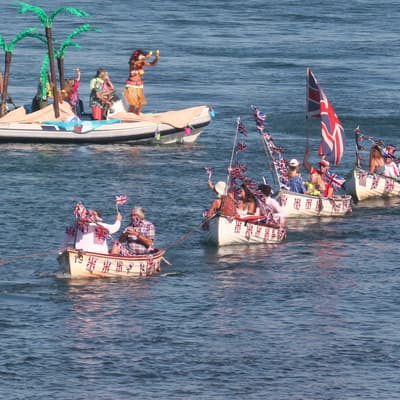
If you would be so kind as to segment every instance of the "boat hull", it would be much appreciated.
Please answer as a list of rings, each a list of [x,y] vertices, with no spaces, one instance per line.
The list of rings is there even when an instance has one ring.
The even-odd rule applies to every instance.
[[[352,197],[349,195],[335,195],[332,199],[291,192],[286,190],[279,190],[279,200],[287,218],[300,217],[331,217],[335,216],[342,217],[352,212]]]
[[[274,227],[263,224],[255,223],[235,218],[229,218],[222,216],[217,216],[208,221],[208,230],[206,236],[206,241],[217,246],[222,246],[240,244],[276,244],[281,242],[287,237],[287,230],[283,227]]]
[[[372,198],[379,198],[400,197],[400,182],[392,178],[375,174],[371,174],[367,171],[356,167],[351,171],[346,180],[346,193],[352,196],[355,201],[360,201]]]
[[[95,253],[68,248],[63,253],[58,256],[58,261],[62,272],[73,278],[88,278],[121,277],[141,277],[157,275],[161,272],[161,261],[163,260],[164,250],[158,250],[154,253],[146,255],[130,256],[128,257],[115,255]]]
[[[207,106],[204,106],[201,112],[190,122],[190,129],[180,128],[164,123],[158,124],[154,122],[145,121],[129,122],[120,122],[100,125],[94,129],[84,132],[62,129],[59,125],[48,123],[22,123],[14,122],[0,123],[0,143],[49,143],[72,144],[103,144],[118,143],[145,144],[173,144],[177,143],[182,144],[195,142],[211,121],[211,117]]]

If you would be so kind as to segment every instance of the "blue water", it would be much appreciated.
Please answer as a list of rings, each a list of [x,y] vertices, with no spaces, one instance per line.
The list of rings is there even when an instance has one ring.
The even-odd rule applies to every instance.
[[[64,37],[80,24],[88,21],[103,32],[83,34],[76,38],[83,48],[66,51],[67,76],[78,66],[82,69],[81,97],[87,101],[89,80],[98,67],[106,67],[120,91],[127,74],[127,60],[135,47],[162,51],[159,65],[147,71],[145,90],[149,103],[145,111],[162,111],[204,104],[213,105],[217,115],[196,144],[190,146],[140,147],[125,145],[0,145],[1,184],[0,207],[2,218],[0,250],[0,399],[247,399],[299,400],[400,399],[399,367],[400,287],[398,236],[399,200],[366,202],[355,206],[352,217],[290,222],[288,239],[280,245],[215,249],[204,244],[198,227],[202,212],[214,197],[207,187],[206,165],[214,169],[213,179],[225,179],[237,117],[241,118],[249,132],[244,162],[249,164],[249,175],[259,180],[266,174],[264,154],[252,120],[250,105],[255,104],[268,114],[267,127],[290,157],[302,158],[308,128],[314,163],[319,139],[319,123],[306,127],[304,115],[306,67],[311,67],[345,126],[348,138],[345,156],[337,171],[344,176],[354,164],[353,130],[358,124],[364,132],[394,144],[399,143],[400,7],[397,1],[257,1],[168,1],[135,2],[127,1],[95,3],[83,0],[68,2],[68,6],[79,7],[93,14],[87,21],[60,15],[54,25],[54,37]],[[79,199],[88,207],[102,209],[105,221],[114,221],[114,194],[127,193],[130,202],[122,208],[126,225],[130,206],[143,205],[157,229],[157,245],[168,249],[166,257],[173,265],[164,267],[162,276],[137,280],[109,279],[71,281],[59,275],[55,253],[66,226],[72,222],[72,208]],[[15,46],[9,92],[16,104],[28,103],[34,95],[44,49],[40,43],[28,38]],[[25,28],[40,25],[33,14],[17,15],[12,2],[2,7],[1,35],[8,41]],[[34,2],[49,12],[66,4],[57,0]]]

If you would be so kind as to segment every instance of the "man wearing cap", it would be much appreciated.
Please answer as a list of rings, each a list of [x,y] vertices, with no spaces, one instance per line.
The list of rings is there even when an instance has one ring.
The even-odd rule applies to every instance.
[[[299,172],[299,168],[300,162],[296,159],[291,159],[289,163],[288,179],[287,184],[288,187],[290,191],[297,193],[305,193],[306,189],[302,178]]]
[[[114,245],[112,250],[112,254],[118,254],[124,256],[130,256],[140,254],[145,254],[151,252],[153,249],[155,234],[155,227],[151,222],[145,219],[144,209],[141,207],[134,207],[131,212],[131,223],[119,237],[119,242]]]

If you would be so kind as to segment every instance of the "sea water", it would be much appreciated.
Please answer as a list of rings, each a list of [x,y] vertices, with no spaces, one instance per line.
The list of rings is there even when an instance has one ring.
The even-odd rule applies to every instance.
[[[213,168],[212,180],[225,180],[238,117],[248,130],[243,161],[249,168],[247,174],[258,182],[268,174],[268,166],[249,106],[255,105],[267,114],[266,126],[288,158],[302,158],[307,137],[312,148],[311,163],[316,163],[320,132],[319,121],[305,122],[305,68],[311,67],[346,129],[347,143],[343,160],[335,172],[345,176],[354,164],[353,128],[391,144],[399,144],[399,29],[400,7],[397,1],[258,1],[201,1],[102,2],[54,0],[34,2],[49,13],[61,6],[79,7],[92,15],[88,19],[59,14],[52,24],[57,45],[78,26],[86,22],[102,31],[83,33],[74,39],[82,48],[68,47],[65,57],[66,75],[74,76],[75,67],[82,69],[81,97],[88,110],[89,81],[99,67],[106,68],[120,93],[128,74],[128,58],[137,47],[162,52],[158,65],[145,71],[146,112],[157,112],[208,104],[216,111],[213,120],[195,145],[175,146],[0,144],[1,183],[0,206],[2,216],[0,282],[0,399],[252,399],[377,399],[399,399],[399,255],[398,244],[399,200],[374,200],[355,205],[351,217],[290,221],[287,241],[275,246],[235,246],[218,249],[205,245],[199,223],[214,194],[208,189],[205,167]],[[65,229],[73,220],[72,207],[80,200],[86,207],[101,209],[105,222],[113,222],[116,214],[114,195],[127,194],[130,201],[120,208],[128,225],[130,208],[137,204],[146,208],[146,217],[156,224],[156,246],[167,248],[166,257],[172,266],[165,265],[161,276],[147,279],[69,280],[58,273],[57,250]],[[35,39],[25,39],[14,46],[9,92],[16,105],[29,104],[35,93],[45,46]],[[19,14],[11,1],[2,5],[0,33],[8,44],[16,34],[30,27],[42,28],[35,14]]]

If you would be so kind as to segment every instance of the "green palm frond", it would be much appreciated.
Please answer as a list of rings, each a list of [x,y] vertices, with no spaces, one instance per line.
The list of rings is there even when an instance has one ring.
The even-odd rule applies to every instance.
[[[64,41],[60,47],[60,49],[57,55],[57,57],[64,57],[65,55],[66,49],[69,47],[74,47],[78,49],[82,47],[77,43],[70,41]]]
[[[61,7],[52,12],[50,16],[50,20],[54,22],[54,18],[59,14],[63,12],[66,12],[72,15],[82,17],[87,17],[91,15],[88,13],[78,8],[66,7]]]
[[[41,96],[42,98],[46,98],[47,94],[48,74],[49,62],[49,58],[48,54],[46,54],[42,62],[40,70],[40,82]]]
[[[0,34],[0,47],[5,51],[7,51],[7,45],[3,37]]]
[[[28,28],[21,32],[12,39],[9,45],[9,50],[12,51],[17,43],[23,39],[27,37],[37,37],[35,36],[39,34],[36,33],[36,28]]]
[[[100,30],[96,28],[92,28],[89,24],[84,24],[74,30],[71,34],[67,36],[66,40],[74,38],[76,36],[81,33],[91,31],[100,32]]]
[[[27,12],[31,12],[38,16],[42,25],[45,27],[49,27],[49,23],[51,23],[47,14],[41,7],[35,6],[22,2],[17,2],[13,5],[20,7],[20,12],[18,13],[23,14]]]

